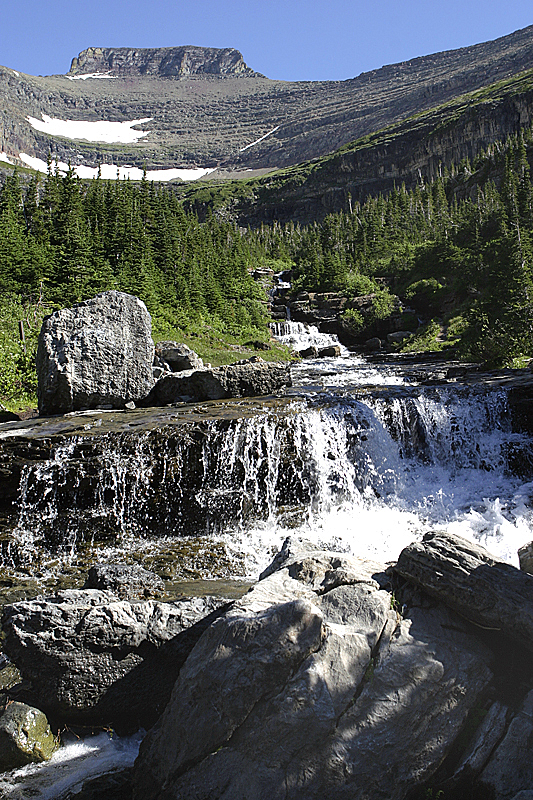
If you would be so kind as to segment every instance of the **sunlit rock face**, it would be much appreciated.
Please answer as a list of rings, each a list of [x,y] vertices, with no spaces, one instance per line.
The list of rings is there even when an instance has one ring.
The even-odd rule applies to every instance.
[[[152,368],[155,348],[151,336],[151,318],[144,304],[138,298],[116,291],[108,291],[69,309],[57,311],[44,320],[39,338],[37,358],[39,412],[43,416],[106,406],[117,408],[146,397],[154,383]]]

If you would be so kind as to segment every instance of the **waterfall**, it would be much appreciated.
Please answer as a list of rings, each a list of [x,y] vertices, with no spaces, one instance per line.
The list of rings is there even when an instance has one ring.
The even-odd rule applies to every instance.
[[[316,326],[298,322],[287,321],[275,321],[270,324],[271,334],[282,343],[290,347],[295,350],[302,350],[313,346],[318,348],[322,348],[334,345],[341,346],[341,354],[348,355],[349,351],[342,345],[341,345],[337,336],[333,334],[321,333]]]
[[[57,445],[47,461],[25,467],[21,483],[18,516],[5,559],[16,565],[42,558],[70,561],[79,547],[91,542],[137,553],[143,542],[195,535],[221,542],[250,575],[255,575],[291,530],[324,545],[384,559],[395,558],[402,547],[427,530],[442,527],[476,539],[507,560],[513,560],[517,547],[529,538],[531,461],[529,440],[512,431],[505,390],[401,387],[374,393],[363,391],[312,394],[238,418],[202,420],[178,427],[166,426],[147,431],[75,436]]]

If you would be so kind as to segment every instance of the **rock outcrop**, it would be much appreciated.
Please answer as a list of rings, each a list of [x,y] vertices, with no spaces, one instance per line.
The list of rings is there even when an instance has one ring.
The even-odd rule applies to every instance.
[[[86,74],[105,73],[116,76],[149,76],[183,78],[194,76],[229,76],[262,77],[246,65],[240,52],[233,48],[211,48],[195,46],[181,46],[160,48],[109,48],[91,47],[81,52],[72,61],[69,74],[77,76]]]
[[[144,402],[144,405],[165,405],[180,402],[191,402],[267,395],[291,385],[290,364],[284,363],[266,362],[254,356],[251,360],[209,369],[201,369],[168,374],[164,374],[158,381]]]
[[[448,752],[467,718],[468,713],[491,679],[490,652],[469,633],[459,619],[443,608],[414,608],[404,620],[391,607],[391,595],[383,589],[383,567],[375,563],[288,543],[258,584],[205,632],[182,668],[167,709],[142,744],[134,776],[135,799],[214,800],[218,798],[315,800],[347,798],[400,800],[413,787],[429,777]]]
[[[122,408],[129,402],[136,402],[146,397],[153,385],[153,372],[154,345],[151,336],[151,319],[145,305],[136,297],[117,291],[107,291],[70,309],[62,309],[45,318],[39,337],[37,356],[37,366],[39,413],[44,416],[100,407]]]
[[[202,632],[227,602],[216,598],[193,598],[173,603],[163,603],[150,600],[133,602],[122,600],[111,592],[88,589],[60,591],[53,597],[18,602],[4,608],[5,652],[18,667],[23,677],[32,683],[32,696],[43,711],[63,721],[111,726],[123,732],[152,725],[166,705],[181,665]]]

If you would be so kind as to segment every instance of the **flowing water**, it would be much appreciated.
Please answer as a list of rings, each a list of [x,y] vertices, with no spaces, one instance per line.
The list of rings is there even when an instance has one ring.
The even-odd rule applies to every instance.
[[[403,547],[430,530],[447,530],[478,542],[503,559],[517,564],[517,548],[532,538],[533,508],[533,475],[530,438],[513,430],[506,388],[479,383],[441,382],[420,386],[414,376],[400,366],[374,366],[342,347],[340,357],[303,361],[293,367],[293,388],[282,397],[267,401],[205,404],[191,421],[186,410],[166,410],[157,426],[145,424],[145,411],[129,417],[127,426],[106,430],[102,415],[89,415],[82,431],[59,442],[49,457],[26,467],[22,476],[17,516],[4,557],[5,567],[15,570],[37,561],[43,570],[62,570],[98,543],[98,558],[144,557],[147,566],[160,565],[163,551],[169,559],[195,562],[188,574],[199,578],[254,579],[290,533],[304,537],[322,546],[393,562]],[[298,323],[276,323],[275,335],[296,349],[332,344],[332,338]],[[21,777],[11,782],[19,793]]]

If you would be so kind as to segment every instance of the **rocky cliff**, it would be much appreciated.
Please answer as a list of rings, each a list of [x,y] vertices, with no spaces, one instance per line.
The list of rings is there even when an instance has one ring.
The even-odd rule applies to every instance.
[[[78,76],[104,72],[113,75],[121,75],[137,76],[150,75],[181,78],[193,75],[240,75],[248,77],[262,77],[246,65],[240,52],[232,48],[219,49],[189,46],[161,48],[109,48],[89,47],[72,60],[69,74]]]
[[[62,162],[95,167],[98,163],[143,166],[153,169],[184,167],[217,168],[219,178],[290,166],[331,153],[347,143],[450,101],[464,94],[517,75],[533,66],[533,26],[494,41],[416,59],[363,74],[350,80],[334,82],[290,82],[269,80],[247,67],[238,51],[187,46],[155,49],[89,48],[75,58],[68,74],[45,77],[24,76],[12,69],[0,68],[0,113],[1,149],[15,163],[21,152],[46,160],[49,151]],[[66,131],[38,130],[28,119],[40,120],[43,114],[55,120],[81,122],[129,122],[150,119],[144,136],[132,143],[112,141],[96,142],[91,134],[75,139]]]

